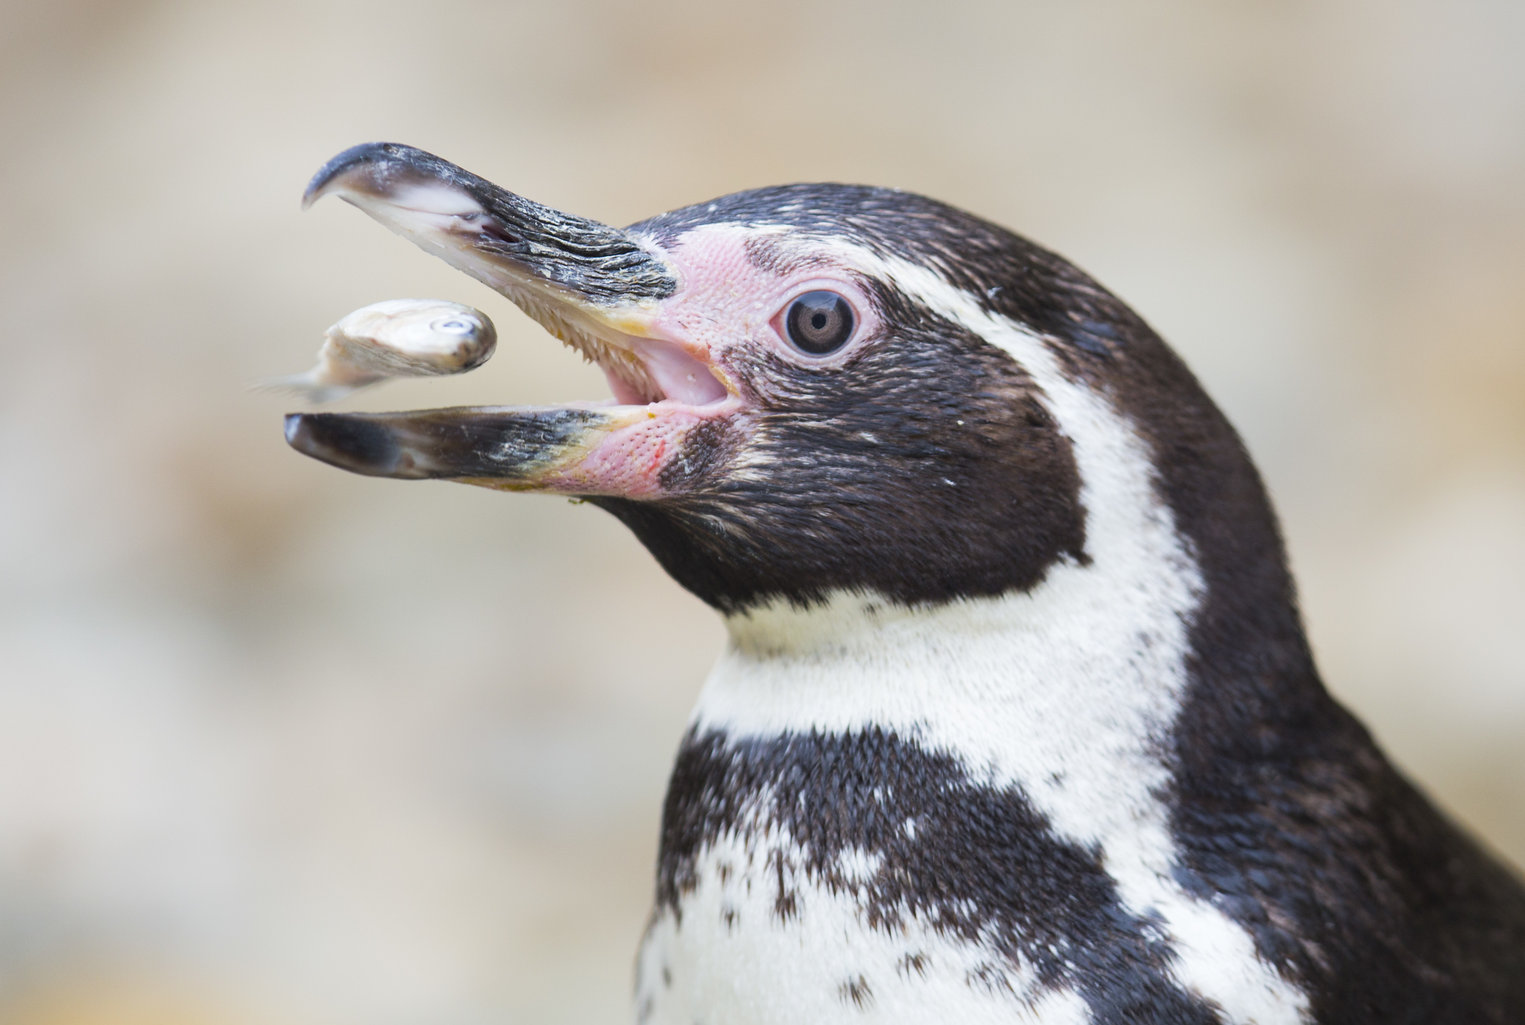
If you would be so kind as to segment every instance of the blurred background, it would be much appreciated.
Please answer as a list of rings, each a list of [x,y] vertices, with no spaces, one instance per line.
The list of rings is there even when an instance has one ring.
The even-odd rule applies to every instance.
[[[556,401],[607,394],[601,379],[501,299],[335,201],[298,213],[307,177],[340,148],[378,138],[421,145],[540,201],[618,224],[740,188],[798,180],[858,180],[919,190],[988,216],[1068,255],[1129,301],[1180,349],[1244,434],[1277,499],[1325,676],[1428,790],[1518,864],[1525,858],[1525,8],[1518,0],[1245,2],[623,4],[270,0],[263,4],[4,0],[0,41],[0,529],[0,1024],[83,1025],[600,1023],[626,1020],[633,954],[647,912],[660,794],[691,700],[723,636],[711,613],[673,585],[610,517],[560,500],[351,477],[295,455],[281,441],[286,399],[246,390],[254,379],[307,368],[325,327],[358,305],[399,296],[447,297],[483,307],[500,323],[497,359],[463,379],[386,384],[343,408]]]

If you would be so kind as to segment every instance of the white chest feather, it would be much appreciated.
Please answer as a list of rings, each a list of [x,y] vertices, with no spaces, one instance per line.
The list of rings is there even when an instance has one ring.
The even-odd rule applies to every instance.
[[[974,1025],[1079,1025],[1089,1020],[1085,1003],[1074,992],[1040,992],[1032,968],[1009,963],[985,948],[944,935],[934,925],[911,915],[896,929],[870,928],[860,892],[820,884],[801,869],[806,856],[794,839],[775,829],[752,836],[733,834],[706,848],[695,867],[699,885],[682,902],[681,917],[659,913],[647,934],[638,966],[638,1021],[652,1025],[782,1025],[786,1023],[910,1023],[954,1021]],[[873,855],[857,850],[846,855],[844,869],[864,880],[876,869]],[[788,894],[788,917],[779,914],[778,896]]]

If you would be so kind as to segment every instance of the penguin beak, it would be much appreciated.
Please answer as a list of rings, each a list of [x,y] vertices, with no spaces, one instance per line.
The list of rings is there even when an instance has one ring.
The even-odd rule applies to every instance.
[[[585,466],[589,455],[623,429],[639,425],[641,417],[627,407],[591,408],[460,407],[443,409],[388,413],[299,413],[286,416],[286,439],[293,448],[320,461],[358,474],[403,479],[448,479],[507,490],[540,490],[590,494],[605,492],[608,484]]]
[[[625,231],[534,203],[425,151],[388,142],[356,146],[334,157],[314,176],[303,197],[304,207],[329,194],[338,195],[376,220],[509,298],[552,333],[603,368],[618,403],[549,408],[477,407],[394,413],[304,413],[287,416],[286,441],[306,455],[356,473],[410,479],[449,479],[504,489],[635,497],[659,495],[667,462],[696,453],[684,451],[696,426],[736,412],[738,391],[700,346],[664,336],[658,322],[662,304],[679,291],[678,279],[662,255]],[[701,430],[693,443],[703,444],[717,432]]]

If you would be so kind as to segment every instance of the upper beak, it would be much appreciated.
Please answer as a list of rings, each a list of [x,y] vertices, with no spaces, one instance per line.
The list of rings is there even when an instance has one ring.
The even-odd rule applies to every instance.
[[[603,319],[622,320],[620,314],[646,309],[677,291],[677,281],[666,263],[622,230],[535,203],[423,150],[395,143],[367,143],[339,153],[320,169],[303,192],[303,207],[332,192],[389,227],[516,301],[527,293],[551,294],[583,313],[600,312]]]
[[[622,460],[655,438],[675,455],[695,422],[729,410],[736,391],[701,351],[678,340],[661,338],[655,326],[658,305],[677,291],[680,282],[661,255],[625,231],[534,203],[423,150],[393,143],[370,143],[344,150],[321,168],[304,192],[304,206],[332,193],[511,299],[558,337],[600,364],[627,405],[544,410],[483,407],[391,414],[294,414],[287,421],[287,441],[300,452],[355,472],[386,476],[446,478],[503,487],[587,494],[651,494],[661,467],[659,459],[649,468],[653,481],[632,480]]]

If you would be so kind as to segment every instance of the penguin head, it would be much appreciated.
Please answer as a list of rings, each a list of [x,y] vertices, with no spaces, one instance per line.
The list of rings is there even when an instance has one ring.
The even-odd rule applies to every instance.
[[[1051,412],[1042,388],[1014,353],[936,304],[937,296],[985,295],[994,283],[952,285],[957,246],[1000,243],[991,227],[942,204],[902,192],[845,185],[808,185],[752,190],[664,215],[630,229],[662,253],[681,285],[661,306],[656,322],[663,336],[696,341],[738,405],[737,412],[703,440],[703,459],[671,464],[667,496],[653,503],[617,497],[596,500],[628,524],[679,582],[727,610],[777,596],[804,603],[836,590],[857,590],[909,604],[1030,588],[1058,560],[1083,560],[1085,522],[1073,449]]]
[[[1194,460],[1215,479],[1253,473],[1231,432],[1175,357],[1128,308],[1063,259],[993,224],[931,199],[889,189],[843,185],[795,185],[740,192],[617,229],[537,205],[426,152],[393,144],[369,144],[341,153],[314,177],[306,201],[333,192],[505,295],[604,370],[615,401],[548,408],[477,408],[382,414],[296,414],[287,419],[287,438],[299,451],[357,473],[452,479],[496,488],[578,495],[620,517],[681,584],[726,613],[780,600],[804,606],[845,590],[909,606],[1031,590],[1058,566],[1087,564],[1101,505],[1145,499],[1107,486],[1108,460]],[[1173,485],[1148,466],[1134,476],[1157,490]]]

